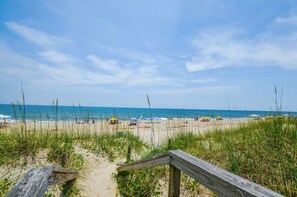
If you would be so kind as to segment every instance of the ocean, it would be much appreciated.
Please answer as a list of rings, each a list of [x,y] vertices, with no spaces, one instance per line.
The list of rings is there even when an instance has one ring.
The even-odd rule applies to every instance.
[[[104,119],[112,117],[115,117],[121,120],[126,120],[134,117],[137,118],[141,117],[146,118],[154,117],[171,119],[172,118],[192,118],[204,116],[208,116],[212,117],[221,116],[225,118],[241,118],[248,117],[252,114],[256,114],[262,116],[271,115],[275,115],[275,111],[261,111],[239,110],[224,110],[202,109],[174,109],[152,108],[151,110],[148,108],[136,108],[114,107],[97,107],[75,106],[58,106],[58,111],[55,106],[45,105],[25,105],[25,112],[26,112],[25,116],[27,120],[40,120],[44,121],[51,120],[55,120],[55,119],[68,121],[79,120],[84,120],[88,119],[93,120]],[[16,120],[20,120],[24,116],[22,116],[24,107],[16,105],[14,107],[10,104],[0,104],[0,114],[9,115],[12,119]],[[283,114],[289,114],[297,117],[297,112],[280,112]]]

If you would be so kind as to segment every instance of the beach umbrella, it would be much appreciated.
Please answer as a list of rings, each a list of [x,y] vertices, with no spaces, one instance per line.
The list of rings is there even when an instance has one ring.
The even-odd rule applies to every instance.
[[[114,121],[118,119],[113,117],[109,119],[112,121]]]
[[[7,119],[11,118],[11,116],[7,116],[2,114],[0,114],[0,119]]]

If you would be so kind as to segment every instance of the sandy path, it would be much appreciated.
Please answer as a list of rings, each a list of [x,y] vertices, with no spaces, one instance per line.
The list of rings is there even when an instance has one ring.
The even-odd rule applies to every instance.
[[[84,155],[85,163],[85,168],[80,173],[80,177],[77,181],[77,184],[80,190],[80,195],[88,197],[116,197],[116,191],[117,185],[112,179],[112,173],[115,173],[117,167],[116,162],[110,163],[106,158],[101,158],[90,152],[85,149],[79,148],[81,147],[76,147],[76,152]]]

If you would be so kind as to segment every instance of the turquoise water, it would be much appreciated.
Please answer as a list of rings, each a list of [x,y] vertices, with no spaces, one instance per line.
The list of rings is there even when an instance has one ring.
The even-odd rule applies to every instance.
[[[149,108],[133,108],[111,107],[91,107],[69,106],[58,106],[58,113],[56,113],[56,108],[52,106],[42,105],[38,106],[34,105],[25,105],[26,115],[26,119],[29,120],[35,119],[38,120],[54,120],[57,114],[59,120],[72,120],[79,119],[77,120],[93,119],[97,120],[102,118],[103,119],[113,117],[117,117],[122,120],[127,119],[134,117],[138,118],[141,116],[145,118],[151,117]],[[273,111],[260,111],[238,110],[217,110],[195,109],[172,109],[152,108],[151,112],[153,117],[166,118],[189,118],[205,116],[209,116],[214,117],[219,115],[228,118],[238,118],[247,117],[252,114],[257,114],[261,116],[269,115],[273,115],[276,113]],[[10,115],[14,119],[18,120],[22,118],[22,112],[16,104],[15,109],[9,104],[0,104],[0,114]],[[290,114],[296,116],[297,112],[281,112],[284,114]]]

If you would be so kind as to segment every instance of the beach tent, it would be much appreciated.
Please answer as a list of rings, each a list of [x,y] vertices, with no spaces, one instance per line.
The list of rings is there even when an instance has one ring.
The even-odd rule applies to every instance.
[[[289,119],[292,117],[290,114],[284,114],[283,117]]]
[[[255,120],[259,120],[260,118],[260,116],[256,114],[252,114],[251,116],[250,114],[250,118],[251,118]]]
[[[134,117],[130,119],[130,121],[129,125],[137,125],[138,123],[138,119]]]
[[[10,117],[12,116],[8,116],[6,115],[0,114],[0,119],[5,119],[3,120],[8,119],[12,118]]]
[[[2,114],[0,114],[0,122],[6,122],[11,119],[11,116],[7,116]]]

